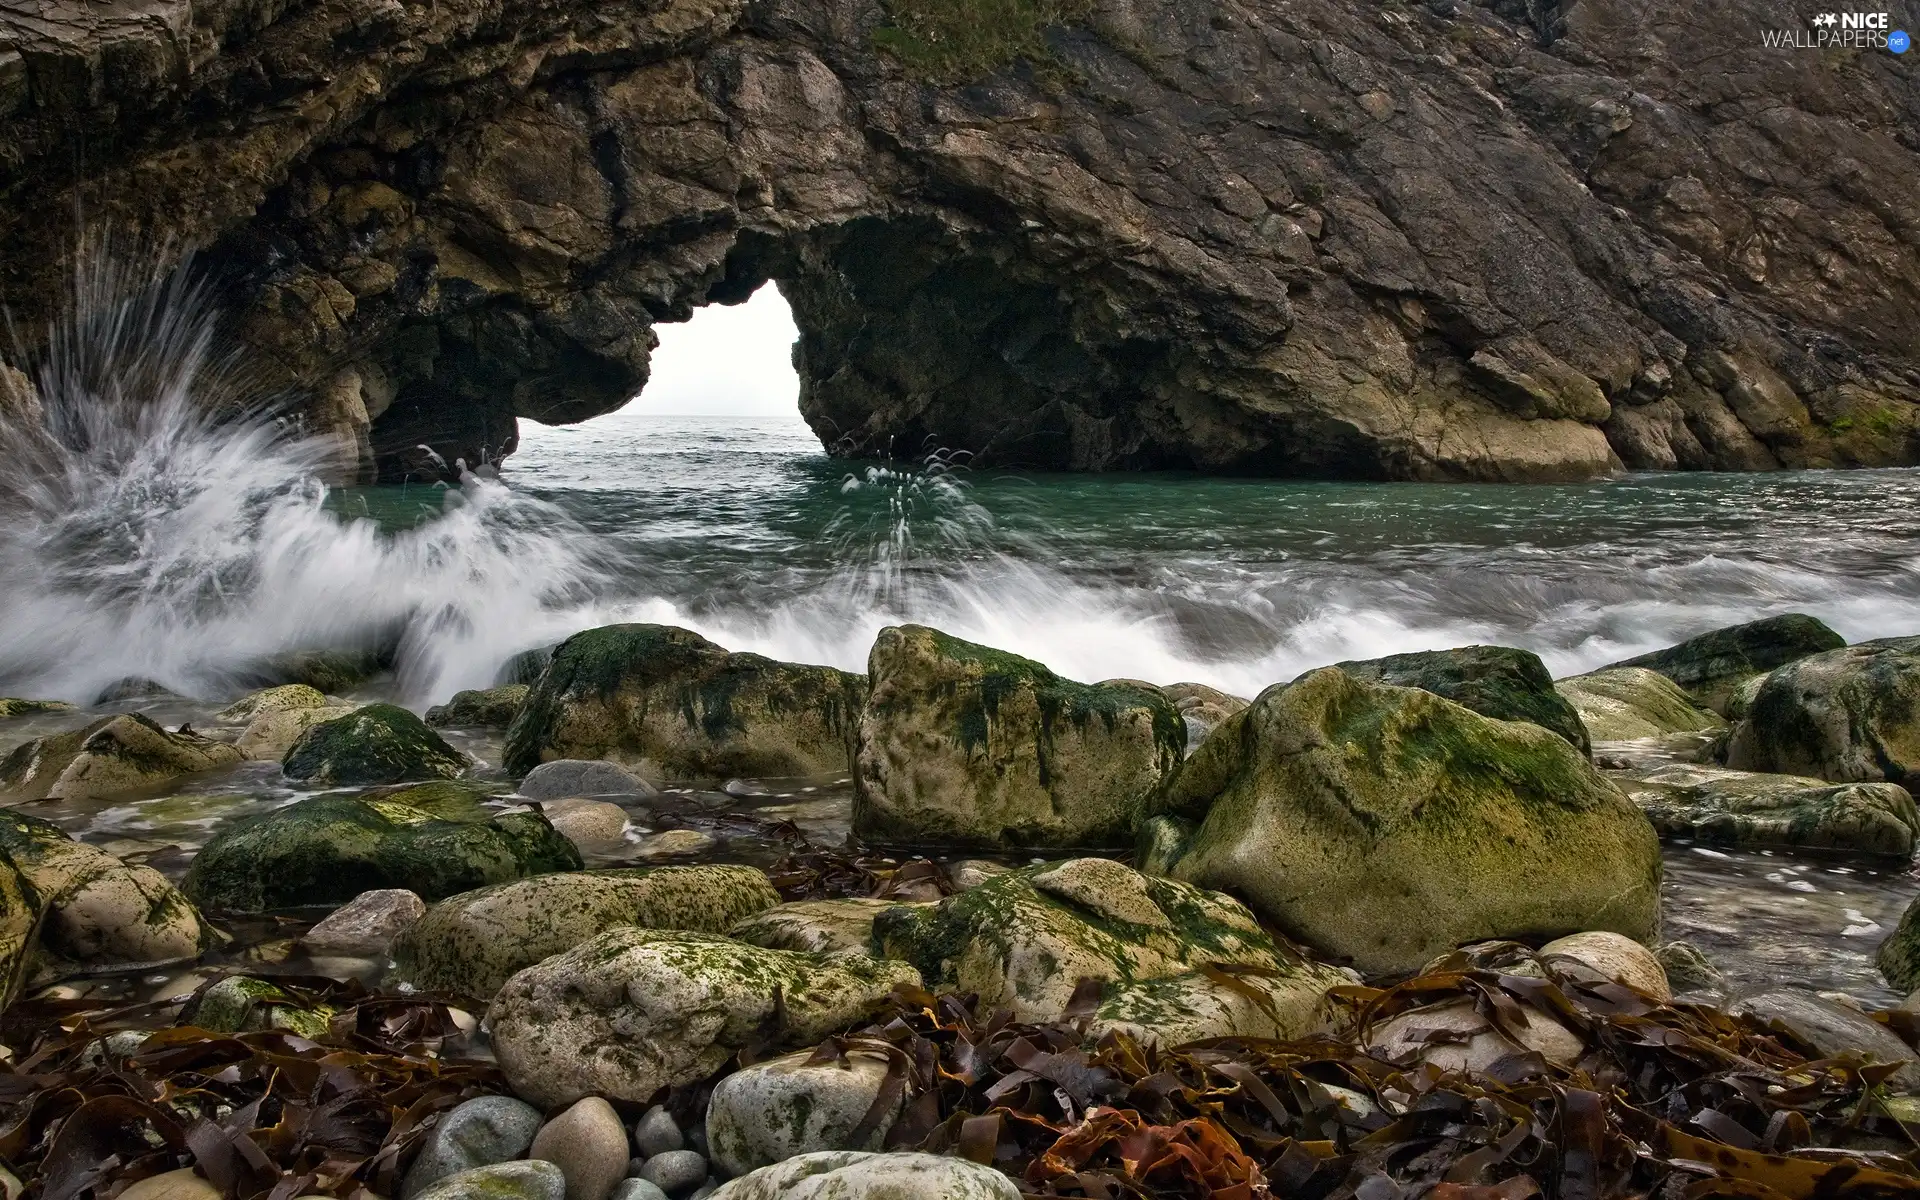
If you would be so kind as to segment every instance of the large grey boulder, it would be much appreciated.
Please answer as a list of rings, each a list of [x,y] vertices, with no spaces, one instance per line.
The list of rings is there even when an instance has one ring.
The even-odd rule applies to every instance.
[[[1673,646],[1610,664],[1610,668],[1634,667],[1652,670],[1673,681],[1700,703],[1723,715],[1730,715],[1727,707],[1743,684],[1778,667],[1818,653],[1844,647],[1846,640],[1815,618],[1802,614],[1785,614],[1710,631]]]
[[[659,1088],[703,1079],[768,1029],[777,1006],[786,1018],[780,1035],[791,1044],[810,1044],[875,1012],[898,985],[919,985],[921,975],[906,963],[846,955],[824,956],[762,949],[713,935],[620,926],[513,975],[494,999],[487,1016],[494,1051],[516,1094],[547,1107],[595,1094],[636,1103],[650,1098]]]
[[[1186,731],[1177,710],[1159,691],[1127,684],[1081,684],[1063,679],[1039,663],[916,625],[882,629],[868,656],[871,690],[860,718],[853,821],[856,834],[874,840],[950,846],[1114,847],[1129,845],[1150,801],[1185,753]]]
[[[519,795],[540,802],[579,797],[606,796],[651,796],[657,792],[652,784],[616,763],[596,760],[560,759],[541,763],[530,771],[515,788]]]
[[[561,644],[508,731],[503,764],[513,773],[528,773],[544,762],[559,759],[610,759],[651,780],[821,775],[846,771],[864,688],[861,677],[826,667],[786,663],[751,654],[732,653],[693,632],[669,626],[629,623],[584,631]]]
[[[1329,667],[1263,692],[1248,709],[1229,718],[1183,766],[1164,799],[1169,814],[1199,822],[1171,870],[1175,878],[1237,894],[1289,936],[1370,973],[1410,971],[1456,945],[1495,938],[1548,937],[1598,928],[1648,941],[1657,929],[1661,866],[1658,840],[1645,815],[1563,738],[1531,723],[1492,720],[1424,690],[1365,683]]]
[[[1801,658],[1770,673],[1733,731],[1727,750],[1727,765],[1739,769],[1811,776],[1837,782],[1884,780],[1905,785],[1920,776],[1920,636],[1870,641]]]
[[[1342,662],[1335,665],[1357,680],[1424,689],[1486,716],[1508,721],[1528,721],[1558,734],[1585,754],[1591,752],[1589,734],[1574,706],[1556,691],[1553,680],[1537,654],[1512,647],[1477,645],[1452,649],[1398,654],[1371,660]]]

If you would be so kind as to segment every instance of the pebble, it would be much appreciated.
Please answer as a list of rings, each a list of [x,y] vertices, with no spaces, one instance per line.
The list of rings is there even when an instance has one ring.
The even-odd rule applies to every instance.
[[[707,1179],[708,1169],[706,1159],[694,1150],[675,1150],[649,1157],[641,1168],[639,1178],[651,1183],[670,1196],[685,1193],[697,1188]]]
[[[620,806],[609,802],[578,797],[542,803],[542,810],[555,829],[578,847],[600,846],[622,842],[627,828],[627,814]]]
[[[407,889],[376,889],[363,892],[315,925],[301,940],[303,947],[313,953],[361,957],[387,958],[394,942],[402,932],[425,913],[426,905],[420,896]]]
[[[183,1168],[147,1178],[136,1182],[119,1195],[133,1200],[220,1200],[223,1192],[189,1168]]]
[[[645,1179],[630,1177],[617,1184],[612,1194],[611,1200],[669,1200],[668,1196],[655,1184]]]
[[[541,802],[582,796],[617,795],[652,796],[657,790],[640,777],[611,762],[586,760],[558,760],[539,765],[523,779],[516,790],[522,797]]]
[[[401,1200],[411,1200],[443,1179],[462,1172],[515,1159],[527,1151],[542,1123],[542,1114],[530,1105],[508,1096],[486,1096],[464,1102],[441,1116],[405,1177],[400,1190]]]
[[[634,1143],[643,1158],[686,1148],[685,1140],[676,1121],[664,1106],[656,1105],[646,1111],[636,1123],[634,1130]]]
[[[626,1173],[628,1161],[628,1141],[626,1127],[608,1101],[594,1095],[580,1100],[542,1126],[529,1151],[529,1158],[550,1161],[560,1168],[566,1180],[565,1200],[607,1200],[613,1189]]]
[[[672,857],[702,853],[718,843],[712,835],[697,830],[685,829],[675,829],[662,832],[647,838],[636,847],[635,857],[652,859]]]
[[[567,1191],[565,1177],[559,1168],[550,1162],[521,1160],[498,1163],[469,1170],[445,1178],[420,1195],[419,1200],[563,1200]]]

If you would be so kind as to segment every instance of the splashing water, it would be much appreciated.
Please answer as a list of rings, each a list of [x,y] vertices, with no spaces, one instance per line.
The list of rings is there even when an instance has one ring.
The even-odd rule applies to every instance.
[[[444,495],[428,492],[443,514],[410,530],[383,533],[371,520],[343,520],[327,508],[327,490],[315,480],[329,447],[276,420],[250,391],[243,363],[217,353],[213,308],[186,270],[143,280],[99,254],[76,273],[71,316],[51,330],[32,374],[44,414],[0,413],[0,443],[15,450],[0,507],[0,692],[91,702],[117,680],[148,679],[184,695],[211,699],[231,695],[268,656],[295,649],[376,649],[396,655],[399,692],[416,703],[489,682],[503,658],[578,628],[582,606],[607,574],[606,548],[553,506],[476,477]]]

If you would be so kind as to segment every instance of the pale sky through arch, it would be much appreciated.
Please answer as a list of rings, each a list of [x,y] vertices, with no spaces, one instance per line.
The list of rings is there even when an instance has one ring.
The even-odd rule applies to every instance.
[[[770,282],[740,306],[709,305],[695,310],[690,321],[654,326],[661,343],[652,355],[650,378],[640,396],[621,410],[624,415],[780,416],[798,419],[798,380],[791,363],[791,349],[797,333],[788,304]]]

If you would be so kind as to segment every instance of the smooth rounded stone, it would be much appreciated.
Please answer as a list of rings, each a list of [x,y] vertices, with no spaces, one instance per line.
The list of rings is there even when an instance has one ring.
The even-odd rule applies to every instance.
[[[0,762],[0,791],[24,799],[58,799],[80,801],[158,789],[181,777],[232,765],[242,760],[241,752],[231,745],[204,737],[185,729],[170,733],[142,714],[130,713],[100,719],[79,730],[34,739],[11,750]]]
[[[1521,1007],[1522,1026],[1517,1040],[1479,1014],[1472,1000],[1459,999],[1402,1013],[1369,1029],[1365,1046],[1370,1054],[1397,1063],[1417,1061],[1433,1064],[1444,1071],[1482,1073],[1505,1056],[1535,1050],[1550,1063],[1565,1067],[1577,1061],[1585,1049],[1581,1039],[1559,1022],[1531,1008]]]
[[[652,784],[616,763],[594,760],[563,759],[542,763],[531,770],[521,781],[516,790],[519,795],[540,802],[570,798],[609,795],[653,796],[657,792]]]
[[[105,727],[113,718],[101,717],[81,728],[31,739],[12,748],[0,760],[0,794],[14,800],[46,800],[66,768],[80,752],[82,744],[94,733]]]
[[[502,762],[510,773],[528,773],[544,761],[567,758],[612,759],[651,779],[711,779],[807,776],[844,773],[866,687],[862,677],[828,667],[779,662],[759,655],[732,653],[691,631],[663,625],[621,624],[585,631],[561,643],[509,730]]]
[[[662,1105],[656,1105],[649,1108],[636,1123],[634,1129],[634,1144],[643,1158],[675,1150],[686,1148],[685,1139],[677,1122],[670,1112]]]
[[[1558,734],[1587,756],[1591,754],[1590,735],[1573,705],[1556,691],[1551,676],[1537,654],[1512,647],[1478,645],[1444,650],[1415,652],[1334,664],[1353,679],[1410,688],[1418,688],[1450,700],[1484,716],[1507,721],[1526,721]]]
[[[1708,708],[1731,718],[1727,703],[1736,690],[1752,678],[1799,659],[1845,646],[1845,639],[1813,617],[1802,614],[1786,614],[1715,630],[1667,648],[1611,664],[1605,670],[1626,667],[1646,668],[1667,677]]]
[[[98,847],[74,841],[56,825],[14,810],[0,810],[0,848],[33,892],[44,915],[40,938],[44,949],[65,960],[92,963],[150,963],[196,957],[212,935],[194,904],[159,872],[150,867],[127,864]]]
[[[301,938],[302,945],[311,953],[384,958],[389,956],[397,938],[426,912],[426,904],[417,894],[405,889],[376,889],[362,893],[318,923]]]
[[[1910,1093],[1920,1089],[1920,1063],[1916,1063],[1914,1051],[1890,1030],[1855,1010],[1809,992],[1790,988],[1777,988],[1741,998],[1728,1007],[1733,1014],[1753,1017],[1763,1024],[1783,1028],[1826,1058],[1852,1051],[1873,1062],[1887,1064],[1906,1063],[1888,1082],[1896,1090]]]
[[[121,1200],[222,1200],[222,1191],[190,1168],[183,1168],[142,1179],[129,1186],[119,1194]]]
[[[490,884],[546,872],[579,870],[583,865],[577,849],[536,812],[515,812],[495,816],[461,795],[453,784],[375,795],[324,795],[240,821],[218,832],[193,859],[181,888],[209,909],[248,912],[318,904],[341,905],[368,890],[405,888],[430,901]]]
[[[689,1193],[705,1182],[708,1176],[707,1160],[695,1150],[682,1149],[668,1151],[647,1158],[636,1178],[652,1184],[671,1197]]]
[[[1612,777],[1642,810],[1662,837],[1694,840],[1713,845],[1836,850],[1908,858],[1920,837],[1920,814],[1909,791],[1893,782],[1833,784],[1811,777],[1742,771],[1694,763],[1658,763],[1613,773]]]
[[[1655,952],[1674,992],[1680,994],[1717,991],[1724,986],[1724,976],[1698,947],[1686,941],[1677,940],[1663,943],[1656,947]]]
[[[310,785],[327,786],[377,785],[438,778],[452,779],[467,769],[471,762],[410,711],[391,704],[376,704],[357,709],[343,717],[315,725],[300,736],[282,760],[282,769],[289,779]]]
[[[692,829],[671,829],[649,836],[636,845],[632,853],[634,857],[651,860],[694,856],[709,851],[719,843],[712,834]]]
[[[516,1094],[548,1107],[592,1094],[633,1102],[646,1101],[660,1088],[704,1079],[762,1033],[774,1012],[776,991],[783,999],[788,1043],[808,1044],[853,1025],[879,1008],[897,985],[919,985],[921,976],[910,965],[850,955],[826,956],[767,950],[707,934],[620,926],[513,975],[495,998],[487,1017],[496,1056]]]
[[[566,1179],[566,1200],[605,1200],[627,1171],[628,1141],[625,1125],[606,1099],[591,1095],[578,1101],[540,1127],[528,1151],[529,1158],[551,1162],[560,1167]]]
[[[1608,979],[1634,988],[1664,1002],[1672,1000],[1672,991],[1664,968],[1655,953],[1637,941],[1612,932],[1592,931],[1570,935],[1548,942],[1537,951],[1541,958],[1560,955],[1576,960]]]
[[[575,797],[542,803],[542,809],[556,830],[580,847],[605,846],[622,842],[628,826],[626,811],[616,804],[579,797]]]
[[[779,904],[778,894],[759,869],[734,864],[554,873],[453,896],[433,906],[394,946],[400,974],[424,988],[480,997],[492,997],[513,973],[572,948],[607,929],[630,926],[722,933],[747,916]]]
[[[498,1163],[471,1169],[443,1178],[407,1200],[567,1200],[567,1181],[560,1168],[549,1162],[538,1160],[518,1160]]]
[[[868,656],[871,693],[860,715],[853,815],[854,833],[871,841],[978,847],[1035,846],[1129,846],[1149,802],[1184,755],[1187,734],[1181,716],[1158,690],[1125,684],[1088,685],[1062,679],[1040,663],[915,625],[883,628]]]
[[[886,955],[915,964],[931,985],[979,995],[983,1012],[1006,1006],[1021,1020],[1054,1020],[1062,1015],[1080,978],[1098,978],[1114,989],[1193,972],[1217,963],[1271,971],[1278,1024],[1303,1034],[1324,1020],[1327,990],[1352,982],[1348,975],[1305,960],[1263,931],[1251,912],[1231,897],[1171,880],[1147,876],[1109,859],[1083,858],[1013,871],[930,906],[896,906],[876,917],[873,936]],[[1145,1025],[1157,1015],[1178,1022],[1189,1018],[1163,1006],[1151,1006],[1152,992],[1141,992],[1132,1007],[1113,1015]]]
[[[956,1157],[915,1152],[872,1153],[855,1151],[826,1151],[798,1156],[758,1170],[722,1185],[710,1200],[1020,1200],[1021,1193],[1011,1178],[994,1168]]]
[[[727,933],[736,940],[771,949],[830,954],[849,952],[863,954],[873,953],[873,921],[881,913],[899,905],[899,901],[865,898],[789,902],[759,912],[732,927]]]
[[[1920,988],[1920,898],[1915,898],[1904,911],[1894,930],[1878,947],[1875,963],[1892,988],[1906,993]]]
[[[1180,858],[1185,852],[1197,826],[1195,822],[1164,814],[1153,817],[1142,823],[1135,847],[1134,862],[1143,873],[1160,876],[1169,875]]]
[[[471,1169],[517,1159],[527,1152],[544,1121],[540,1110],[509,1096],[485,1096],[463,1102],[438,1118],[400,1186],[400,1200],[414,1200],[422,1191],[448,1177]]]
[[[1733,732],[1727,747],[1727,765],[1736,769],[1812,776],[1835,782],[1886,781],[1903,785],[1920,778],[1920,636],[1864,642],[1800,659],[1770,673]]]
[[[706,1111],[706,1129],[714,1165],[729,1178],[799,1155],[824,1150],[878,1150],[905,1105],[904,1088],[894,1104],[857,1143],[852,1137],[878,1096],[889,1074],[889,1058],[878,1053],[856,1049],[816,1064],[813,1051],[804,1051],[748,1066],[722,1079],[714,1088]]]
[[[617,1183],[611,1195],[611,1200],[670,1200],[666,1192],[662,1191],[656,1184],[633,1175]]]
[[[1006,864],[980,859],[967,859],[952,863],[948,873],[956,891],[966,891],[1013,869]]]
[[[5,697],[0,697],[0,720],[23,716],[58,712],[77,711],[76,706],[62,701],[39,700]]]
[[[1356,973],[1318,967],[1272,975],[1260,971],[1236,975],[1234,985],[1223,984],[1213,972],[1194,971],[1168,977],[1113,984],[1087,1024],[1087,1038],[1095,1041],[1109,1032],[1123,1032],[1142,1045],[1174,1046],[1206,1039],[1228,1037],[1296,1039],[1329,1027],[1335,1014],[1327,996],[1331,987],[1361,982]],[[1230,968],[1213,968],[1214,972],[1233,974]]]
[[[504,729],[509,726],[531,690],[527,684],[507,684],[484,690],[466,690],[458,692],[445,704],[429,708],[425,716],[426,723],[437,728],[473,728]]]
[[[1701,705],[1668,678],[1645,667],[1616,667],[1557,681],[1554,688],[1574,707],[1595,742],[1631,740],[1722,729],[1727,725],[1719,715]]]
[[[1411,971],[1457,945],[1497,938],[1553,936],[1602,928],[1645,940],[1657,930],[1661,865],[1659,841],[1643,813],[1561,736],[1532,723],[1491,719],[1424,690],[1366,683],[1327,667],[1265,691],[1186,761],[1161,802],[1167,814],[1200,823],[1172,871],[1173,878],[1243,896],[1261,915],[1313,948],[1372,975]]]
[[[308,685],[296,683],[260,689],[249,693],[216,715],[215,720],[230,724],[246,724],[262,714],[323,708],[329,703],[324,693]]]
[[[316,726],[349,716],[356,710],[352,705],[322,705],[317,707],[267,710],[259,713],[250,720],[234,744],[248,759],[260,761],[282,759],[307,732]]]

